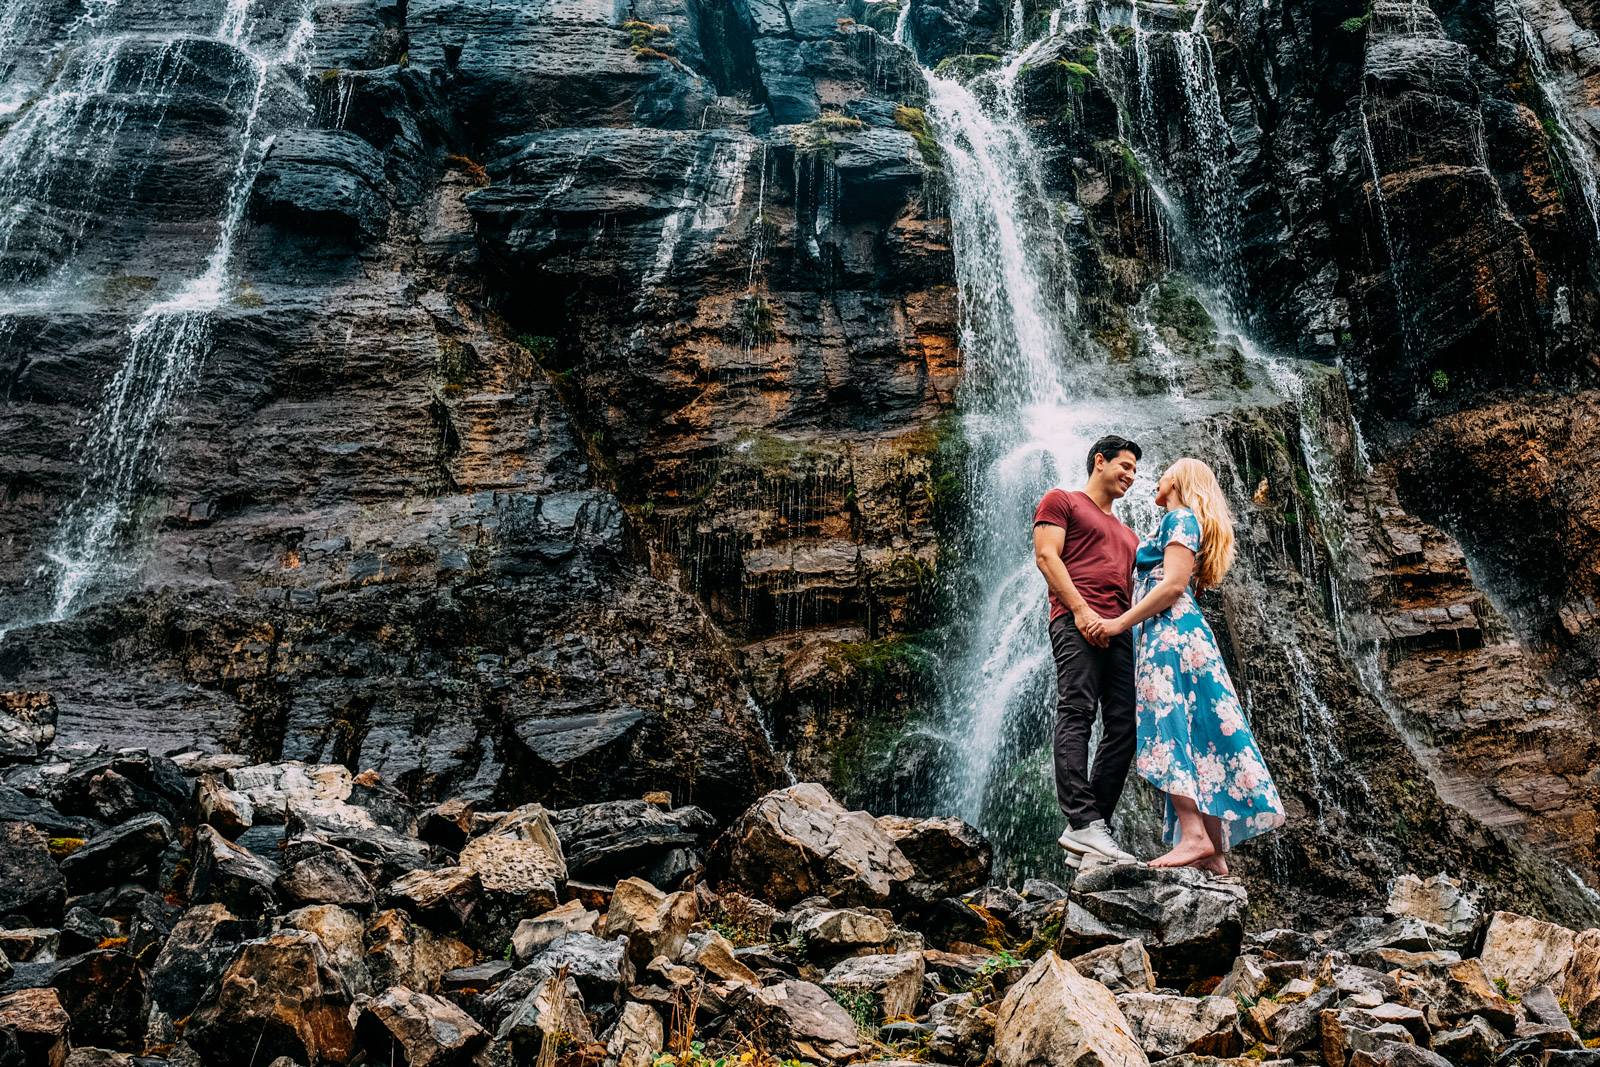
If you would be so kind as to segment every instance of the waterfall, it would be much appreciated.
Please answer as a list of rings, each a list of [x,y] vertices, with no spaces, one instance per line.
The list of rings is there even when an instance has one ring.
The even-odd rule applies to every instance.
[[[1548,129],[1560,146],[1562,157],[1576,182],[1596,244],[1600,247],[1600,174],[1588,145],[1577,131],[1575,117],[1545,49],[1544,41],[1530,21],[1525,0],[1513,0],[1512,6],[1515,11],[1534,81],[1545,107]]]
[[[202,268],[172,294],[147,306],[130,328],[122,361],[91,418],[82,453],[82,483],[78,497],[65,511],[47,552],[53,584],[48,620],[66,619],[100,582],[124,578],[138,568],[128,549],[141,520],[136,505],[158,462],[170,416],[212,345],[212,314],[229,295],[229,269],[257,171],[272,141],[258,129],[273,72],[299,63],[313,29],[307,4],[280,52],[268,55],[252,50],[249,38],[253,25],[247,0],[229,0],[215,38],[232,46],[240,69],[233,85],[245,90],[232,165],[217,222],[216,237]]]

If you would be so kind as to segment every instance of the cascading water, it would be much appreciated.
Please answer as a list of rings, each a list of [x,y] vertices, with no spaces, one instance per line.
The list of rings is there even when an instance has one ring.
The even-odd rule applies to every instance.
[[[136,504],[159,459],[166,425],[183,391],[211,348],[213,312],[228,298],[230,262],[244,221],[253,181],[272,139],[258,128],[274,73],[298,66],[312,32],[309,5],[303,6],[280,49],[264,54],[251,47],[254,22],[247,0],[228,0],[213,39],[228,45],[237,67],[231,82],[240,112],[233,166],[227,175],[214,241],[201,269],[174,292],[149,304],[130,326],[123,359],[90,422],[82,453],[82,485],[78,497],[66,510],[47,551],[47,572],[53,588],[44,618],[55,621],[69,616],[101,582],[126,575],[138,565],[127,549],[141,521]],[[164,98],[172,92],[172,79],[160,73],[162,60],[130,83],[118,83],[120,46],[83,60],[83,73],[71,77],[69,88],[50,97],[64,101],[45,125],[10,132],[28,139],[57,138],[74,147],[103,132],[101,113],[116,113],[119,106],[97,107],[92,103],[119,84],[123,98]],[[36,197],[42,191],[21,167],[0,171],[0,180],[33,181],[30,191]]]
[[[1542,39],[1529,17],[1525,0],[1518,0],[1511,5],[1515,13],[1535,85],[1544,103],[1548,126],[1560,146],[1563,160],[1574,178],[1596,243],[1600,246],[1600,174],[1589,145],[1578,132],[1577,122],[1562,86],[1560,77],[1551,62]]]

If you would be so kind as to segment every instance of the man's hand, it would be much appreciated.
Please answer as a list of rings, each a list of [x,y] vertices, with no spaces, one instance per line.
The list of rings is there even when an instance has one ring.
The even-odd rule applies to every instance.
[[[1110,636],[1107,632],[1107,621],[1085,603],[1073,612],[1075,625],[1086,640],[1099,647],[1108,647]]]

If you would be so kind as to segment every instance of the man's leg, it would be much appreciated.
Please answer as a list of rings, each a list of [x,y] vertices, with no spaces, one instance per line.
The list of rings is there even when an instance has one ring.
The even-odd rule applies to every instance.
[[[1099,685],[1102,731],[1090,783],[1098,818],[1110,820],[1125,785],[1135,751],[1137,727],[1134,675],[1134,650],[1132,634],[1121,634],[1113,639],[1104,654],[1104,669]]]
[[[1054,760],[1058,803],[1071,828],[1082,829],[1100,817],[1088,777],[1088,747],[1099,691],[1103,651],[1089,644],[1079,632],[1070,616],[1061,616],[1051,622],[1050,633],[1057,676],[1058,695],[1054,740]]]

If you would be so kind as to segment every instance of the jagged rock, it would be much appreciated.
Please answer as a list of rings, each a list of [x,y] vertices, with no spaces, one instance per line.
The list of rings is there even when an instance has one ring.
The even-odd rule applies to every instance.
[[[54,699],[49,692],[27,691],[0,692],[0,762],[33,758],[54,740],[58,713]]]
[[[11,962],[23,962],[36,960],[53,959],[59,940],[59,930],[52,928],[30,927],[0,928],[0,949]]]
[[[882,905],[915,876],[915,869],[873,819],[863,812],[847,812],[819,784],[805,783],[769,793],[748,810],[718,841],[713,851],[712,874],[773,905],[786,906],[818,893],[840,904]]]
[[[207,773],[199,776],[196,781],[196,803],[201,821],[211,825],[227,838],[235,839],[254,824],[254,808],[250,801],[243,793],[231,788],[216,775]]]
[[[6,785],[0,785],[0,822],[21,822],[30,823],[46,836],[88,838],[94,831],[96,825],[86,819],[63,815],[47,800],[32,796]]]
[[[510,1005],[495,1033],[496,1041],[509,1041],[522,1056],[534,1056],[547,1035],[566,1035],[567,1040],[581,1045],[591,1043],[593,1038],[584,1010],[584,1003],[576,982],[572,978],[560,979],[552,973],[540,978],[531,990]]]
[[[1320,1016],[1323,1060],[1327,1063],[1346,1067],[1358,1053],[1383,1062],[1390,1058],[1389,1046],[1396,1044],[1415,1044],[1415,1039],[1407,1028],[1397,1023],[1380,1022],[1361,1009],[1324,1010]]]
[[[1243,1048],[1238,1006],[1231,998],[1213,996],[1196,998],[1143,992],[1117,994],[1116,1001],[1135,1039],[1149,1056],[1160,1058],[1187,1053],[1225,1057],[1237,1055]]]
[[[1497,1051],[1505,1042],[1505,1038],[1482,1016],[1471,1016],[1462,1027],[1437,1032],[1431,1035],[1431,1049],[1459,1067],[1487,1067],[1495,1061]]]
[[[0,869],[6,873],[0,880],[0,918],[21,919],[33,923],[50,924],[60,919],[66,890],[65,880],[50,854],[46,839],[30,824],[18,822],[0,823]]]
[[[349,852],[316,838],[302,837],[288,841],[282,857],[284,870],[275,883],[278,894],[288,905],[331,904],[348,906],[362,910],[369,909],[377,898],[359,863]]]
[[[1324,1010],[1334,1006],[1338,998],[1338,989],[1330,987],[1317,988],[1297,1002],[1271,1014],[1269,1021],[1275,1044],[1280,1054],[1294,1053],[1321,1043],[1322,1038],[1321,1015]]]
[[[396,985],[364,1004],[355,1028],[355,1047],[366,1052],[375,1063],[402,1062],[412,1067],[439,1067],[466,1062],[473,1052],[487,1040],[489,1035],[466,1013],[448,1001]]]
[[[1435,950],[1434,932],[1420,920],[1408,918],[1386,921],[1370,916],[1357,916],[1339,925],[1329,934],[1326,947],[1345,952],[1353,957],[1382,950],[1398,950],[1408,952],[1427,952]]]
[[[1137,939],[1143,942],[1162,981],[1180,985],[1199,977],[1223,973],[1237,954],[1243,935],[1242,920],[1248,897],[1242,885],[1218,880],[1192,868],[1147,868],[1132,864],[1090,862],[1083,864],[1076,879],[1057,951],[1072,955],[1116,941]]]
[[[364,960],[376,990],[399,984],[416,989],[433,989],[442,975],[450,970],[471,964],[475,955],[468,945],[452,937],[437,934],[425,927],[413,923],[402,911],[391,909],[374,916],[363,932]]]
[[[418,837],[424,841],[458,852],[473,830],[475,805],[471,800],[457,797],[444,801],[423,812],[418,819]]]
[[[528,965],[519,974],[526,972],[539,975],[556,973],[563,968],[579,985],[588,999],[599,1002],[612,1000],[617,989],[629,981],[629,957],[623,942],[618,940],[605,940],[586,933],[574,933],[560,937],[531,958]]]
[[[566,877],[566,870],[558,838],[548,812],[538,805],[529,805],[509,814],[483,835],[471,839],[462,849],[458,859],[459,865],[477,875],[486,906],[511,915],[544,912],[557,907]]]
[[[935,1029],[929,1040],[930,1051],[941,1058],[957,1063],[986,1059],[994,1040],[995,1022],[994,1006],[980,1003],[975,993],[967,992],[947,997],[934,1003],[929,1009],[928,1021]]]
[[[386,883],[414,870],[427,866],[429,861],[427,847],[415,838],[380,823],[366,807],[344,801],[290,797],[287,803],[284,826],[287,839],[310,837],[325,841],[350,853],[361,864],[369,881],[376,885]]]
[[[251,806],[255,821],[284,822],[290,802],[312,803],[325,800],[342,801],[349,796],[352,786],[352,775],[346,767],[336,764],[310,766],[298,760],[278,763],[259,764],[226,771],[227,784],[242,794]]]
[[[228,840],[208,824],[196,828],[192,869],[187,889],[190,900],[196,903],[222,903],[238,916],[248,919],[259,918],[277,909],[274,888],[277,872],[249,851]]]
[[[699,868],[701,855],[717,825],[709,813],[692,805],[668,810],[642,800],[609,801],[552,813],[571,877],[581,880],[610,882],[632,875],[669,890],[678,886],[686,875]]]
[[[86,1044],[117,1048],[140,1048],[150,1007],[147,976],[133,957],[121,951],[106,948],[51,962],[37,962],[18,966],[6,985],[11,989],[52,987],[72,1020],[73,1039]]]
[[[384,893],[386,901],[404,908],[420,920],[446,929],[457,930],[465,926],[471,917],[476,906],[480,886],[476,873],[463,867],[448,867],[432,870],[418,870],[402,876],[386,887]]]
[[[258,934],[258,924],[237,919],[224,905],[214,903],[194,906],[185,911],[166,939],[151,968],[149,978],[150,992],[157,1007],[173,1018],[184,1018],[192,1013],[205,989],[223,973],[238,946]]]
[[[686,941],[681,957],[688,963],[722,980],[752,987],[758,986],[760,982],[755,972],[737,958],[733,944],[715,930],[693,932]]]
[[[992,851],[988,843],[975,828],[957,818],[912,819],[900,816],[879,816],[876,821],[878,826],[899,848],[916,872],[906,889],[915,897],[929,901],[960,895],[983,885],[989,877],[992,861]]]
[[[647,1005],[631,1001],[625,1004],[606,1042],[606,1057],[601,1067],[649,1067],[663,1047],[665,1036],[659,1013]]]
[[[59,867],[74,895],[130,881],[152,884],[159,874],[163,855],[176,839],[171,826],[161,815],[152,813],[135,817],[120,825],[101,832],[63,858]]]
[[[1562,983],[1566,969],[1574,955],[1576,935],[1570,929],[1509,912],[1497,911],[1491,916],[1479,956],[1484,969],[1491,979],[1501,982],[1506,993],[1519,996],[1536,986]]]
[[[6,1063],[61,1067],[66,1063],[70,1045],[71,1020],[56,991],[50,988],[29,988],[0,995],[0,1035],[7,1035],[18,1056]]]
[[[148,812],[155,812],[176,825],[193,797],[191,786],[172,759],[141,751],[125,751],[114,756],[74,765],[61,784],[61,791],[55,802],[63,812],[88,816],[108,824],[116,824]]]
[[[1563,989],[1564,995],[1580,1031],[1586,1035],[1600,1033],[1600,928],[1581,931],[1575,938],[1573,956],[1568,966]]]
[[[1115,1063],[1138,1067],[1150,1062],[1131,1034],[1130,1027],[1112,994],[1100,984],[1084,978],[1053,952],[1048,952],[1005,996],[999,1007],[995,1033],[994,1056],[1000,1067],[1023,1067],[1043,1063],[1066,1066]]]
[[[524,962],[560,937],[572,933],[592,933],[600,917],[598,912],[589,910],[580,900],[572,900],[537,917],[521,920],[512,936],[513,953],[518,962]]]
[[[1478,925],[1480,917],[1475,897],[1466,892],[1458,880],[1439,874],[1423,880],[1414,875],[1406,874],[1394,879],[1384,911],[1391,918],[1417,920],[1432,927],[1445,945],[1461,949],[1470,938]]]
[[[504,960],[491,960],[476,965],[456,968],[446,972],[440,977],[439,988],[443,992],[479,993],[493,988],[512,973],[512,965]]]
[[[408,951],[404,964],[395,963],[396,946],[379,936],[373,937],[371,963],[369,968],[367,932],[360,917],[338,905],[310,905],[282,915],[277,922],[277,929],[302,931],[316,936],[327,955],[354,995],[370,993],[373,988],[372,970],[376,969],[384,978],[394,978],[393,984],[406,984],[419,976],[426,978],[434,973],[432,968],[414,968]]]
[[[249,1047],[260,1060],[287,1055],[302,1063],[344,1062],[352,1051],[353,1035],[348,1015],[351,993],[316,936],[302,931],[283,931],[243,946],[191,1018],[183,1036],[202,1056],[217,1062],[228,1062],[239,1049]]]
[[[109,938],[120,937],[120,927],[115,921],[95,916],[86,908],[80,906],[68,909],[62,923],[59,933],[58,950],[65,955],[75,955],[98,947]]]
[[[1099,982],[1113,992],[1152,992],[1157,988],[1150,958],[1141,940],[1131,939],[1115,944],[1106,946],[1072,958],[1070,962],[1079,974]]]
[[[854,1021],[824,989],[812,983],[798,980],[788,980],[762,989],[756,996],[772,1029],[768,1033],[775,1046],[793,1055],[816,1062],[836,1062],[856,1057],[864,1049]]]
[[[697,916],[695,894],[688,892],[666,894],[639,878],[628,878],[617,883],[606,917],[605,928],[607,937],[626,937],[628,954],[637,967],[644,967],[658,955],[676,960]]]
[[[796,932],[805,938],[808,944],[829,951],[845,951],[886,945],[891,941],[892,931],[890,925],[880,916],[858,909],[829,909],[808,913],[795,926]]]
[[[1234,965],[1215,990],[1216,995],[1227,997],[1243,998],[1254,1002],[1273,987],[1274,981],[1266,972],[1260,960],[1247,954],[1235,958]]]
[[[830,991],[870,996],[876,1006],[878,1021],[885,1023],[900,1017],[913,1015],[922,991],[924,964],[920,951],[855,957],[842,961],[829,970],[821,984]]]
[[[947,987],[964,988],[971,985],[981,974],[989,958],[985,955],[974,953],[952,953],[929,948],[922,953],[926,971],[938,977]]]
[[[1571,1021],[1553,989],[1546,984],[1529,989],[1519,1000],[1527,1020],[1515,1028],[1514,1035],[1517,1039],[1538,1038],[1544,1048],[1579,1048],[1581,1043]]]

